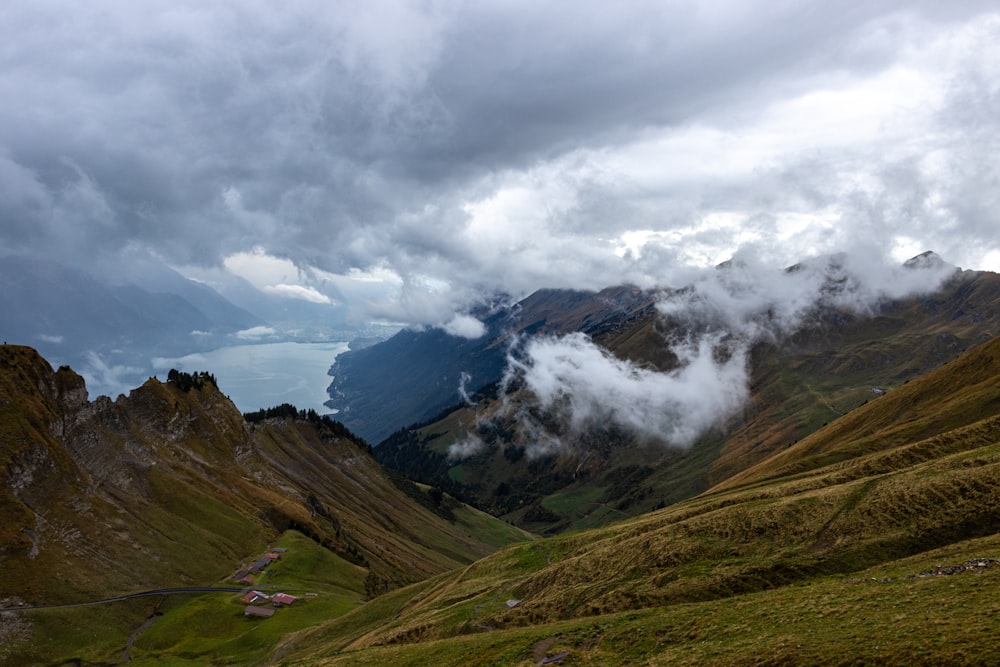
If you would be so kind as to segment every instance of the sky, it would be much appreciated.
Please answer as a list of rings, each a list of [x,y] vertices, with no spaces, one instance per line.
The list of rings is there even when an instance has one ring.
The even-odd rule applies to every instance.
[[[271,295],[349,310],[352,318],[437,326],[471,336],[482,330],[467,312],[485,294],[525,295],[541,287],[599,288],[629,282],[645,287],[684,285],[696,271],[736,256],[775,266],[860,247],[896,263],[929,249],[962,268],[1000,270],[1000,11],[994,2],[812,2],[792,0],[695,2],[421,1],[118,1],[10,0],[0,11],[0,253],[37,254],[108,273],[134,258],[152,258],[213,286],[241,277]]]

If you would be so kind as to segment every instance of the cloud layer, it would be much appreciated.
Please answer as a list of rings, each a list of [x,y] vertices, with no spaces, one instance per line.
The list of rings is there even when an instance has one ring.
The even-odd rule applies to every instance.
[[[932,256],[906,266],[882,263],[870,253],[824,257],[781,271],[737,259],[721,268],[705,271],[686,289],[666,292],[656,307],[668,323],[666,344],[677,358],[677,368],[669,372],[654,371],[614,357],[582,334],[530,339],[512,351],[503,385],[501,418],[517,418],[522,443],[531,457],[580,447],[588,431],[613,428],[646,442],[686,449],[712,428],[722,428],[738,413],[749,396],[749,349],[758,342],[776,343],[801,330],[816,327],[831,313],[849,313],[868,318],[891,300],[934,291],[957,270]],[[477,454],[485,445],[472,435],[448,451],[455,458]]]
[[[851,247],[864,237],[897,261],[931,248],[966,268],[998,268],[997,214],[1000,209],[1000,15],[992,2],[715,3],[421,2],[377,0],[360,4],[308,0],[281,7],[261,1],[40,2],[7,6],[0,28],[0,119],[0,244],[8,252],[46,254],[85,265],[145,252],[194,276],[222,270],[253,277],[273,294],[319,304],[343,304],[359,316],[425,324],[452,323],[460,335],[472,333],[471,322],[451,319],[487,290],[521,295],[543,286],[599,287],[629,281],[643,286],[678,285],[685,267],[713,265],[749,247],[776,266]]]
[[[298,328],[354,328],[375,321],[435,327],[469,339],[482,333],[482,324],[470,315],[486,293],[519,297],[541,287],[597,288],[629,282],[646,288],[696,286],[661,306],[665,315],[703,318],[714,331],[740,330],[774,307],[767,335],[781,335],[809,311],[819,277],[807,267],[789,281],[775,268],[840,252],[863,268],[888,266],[929,249],[966,268],[1000,269],[1000,12],[992,1],[879,0],[868,2],[574,2],[374,0],[362,3],[303,0],[280,8],[262,0],[150,0],[144,3],[39,1],[6,3],[0,23],[0,108],[0,253],[50,258],[133,282],[161,261],[240,300],[284,315],[274,328],[240,332],[244,340],[262,340]],[[881,293],[847,291],[827,298],[877,303]],[[865,281],[887,295],[910,274]],[[96,360],[95,372],[114,378],[121,363]],[[73,331],[40,332],[70,349]],[[736,259],[727,274],[702,271],[730,257]],[[566,358],[585,354],[578,341]],[[608,369],[628,379],[634,369]]]

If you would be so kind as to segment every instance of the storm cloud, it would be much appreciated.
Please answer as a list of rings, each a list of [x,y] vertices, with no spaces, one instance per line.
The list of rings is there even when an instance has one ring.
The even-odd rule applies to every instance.
[[[751,249],[776,266],[851,248],[860,237],[875,242],[883,255],[899,261],[929,248],[962,267],[996,269],[1000,261],[996,214],[1000,207],[1000,13],[991,2],[546,2],[298,2],[280,7],[268,2],[40,2],[6,5],[0,36],[0,249],[7,254],[44,255],[75,265],[113,267],[122,256],[145,255],[208,283],[223,284],[225,276],[257,277],[257,288],[283,298],[350,309],[355,319],[386,319],[476,333],[467,311],[484,292],[522,295],[541,287],[598,288],[613,284],[680,285],[690,267],[707,267]],[[277,264],[294,268],[264,280]]]

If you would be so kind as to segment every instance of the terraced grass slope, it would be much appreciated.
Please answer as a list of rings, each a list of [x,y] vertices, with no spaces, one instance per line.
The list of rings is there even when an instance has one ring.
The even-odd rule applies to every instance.
[[[996,638],[1000,635],[1000,341],[995,339],[839,420],[740,478],[677,505],[598,529],[566,534],[508,548],[466,567],[389,594],[349,614],[296,635],[283,647],[283,664],[531,664],[564,654],[565,664],[860,664],[985,664],[997,660]]]
[[[67,367],[54,371],[31,347],[0,345],[0,513],[0,601],[4,607],[79,602],[163,587],[200,586],[229,581],[238,566],[291,528],[363,573],[360,589],[371,595],[463,565],[527,534],[464,507],[447,520],[401,492],[366,449],[339,429],[300,419],[274,419],[251,425],[210,380],[191,388],[151,379],[125,397],[89,399],[82,379]],[[143,605],[130,604],[131,613],[80,613],[70,625],[81,628],[78,638],[112,623],[120,630],[147,618]],[[17,644],[29,652],[54,641],[46,632],[64,633],[67,624],[33,624],[25,615],[26,630],[4,640],[7,648]]]

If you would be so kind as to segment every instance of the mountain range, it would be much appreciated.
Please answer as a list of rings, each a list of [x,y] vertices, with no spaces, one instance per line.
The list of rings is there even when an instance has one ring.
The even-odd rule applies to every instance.
[[[795,329],[757,338],[747,344],[745,394],[737,409],[718,416],[717,422],[684,447],[653,441],[642,431],[606,417],[577,430],[567,429],[565,413],[556,405],[542,406],[530,389],[515,381],[502,392],[488,388],[476,402],[459,402],[429,419],[399,430],[375,448],[375,456],[386,466],[420,481],[440,486],[460,498],[534,532],[549,534],[568,529],[593,527],[688,498],[784,450],[831,421],[937,367],[1000,331],[1000,275],[954,269],[936,290],[881,300],[867,313],[833,303],[816,305]],[[599,322],[586,329],[595,347],[613,359],[664,375],[650,377],[629,401],[642,403],[645,393],[661,390],[680,364],[668,341],[690,338],[693,330],[710,328],[707,321],[665,317],[656,305],[657,295],[621,289],[632,298],[613,315],[604,310],[610,303],[599,294],[565,294],[573,304],[574,322]],[[711,405],[729,385],[715,381],[702,390],[691,384],[682,389],[698,399],[683,406],[689,414],[703,403]],[[578,355],[569,361],[580,366],[581,381],[597,386],[608,373],[608,364]],[[401,378],[412,375],[409,357],[395,356],[392,367]],[[398,337],[365,351],[370,358],[399,342]],[[611,405],[617,386],[610,386],[594,400]],[[777,330],[776,315],[765,316],[753,325]],[[527,329],[545,319],[525,306]],[[569,372],[565,367],[545,367],[554,374]],[[589,308],[598,315],[589,319],[579,316]],[[539,446],[569,440],[573,446]],[[435,358],[447,357],[448,349],[438,349]],[[405,397],[407,384],[393,385]],[[561,355],[580,351],[563,346]],[[337,364],[352,358],[342,354]],[[426,359],[412,362],[418,369]]]
[[[594,292],[563,290],[541,290],[516,303],[505,300],[476,312],[485,326],[485,335],[472,340],[449,334],[440,329],[404,329],[386,341],[339,355],[328,373],[333,377],[328,391],[331,397],[326,403],[354,431],[371,442],[379,442],[401,427],[425,421],[461,401],[463,391],[470,393],[499,380],[506,366],[509,348],[519,337],[580,331],[593,335],[612,330],[626,321],[652,309],[652,296],[634,287],[616,287]]]
[[[1000,275],[950,268],[934,255],[922,255],[890,274],[892,284],[876,289],[841,256],[790,268],[754,283],[753,268],[730,263],[691,287],[653,292],[626,286],[593,293],[550,290],[479,313],[489,333],[478,341],[414,331],[341,357],[342,401],[364,384],[352,379],[372,369],[371,427],[391,434],[374,448],[352,432],[352,408],[332,418],[286,405],[241,415],[209,371],[150,379],[124,396],[91,400],[83,379],[67,365],[55,369],[32,347],[0,346],[0,493],[0,659],[14,664],[289,664],[983,664],[995,659],[1000,573]],[[240,600],[248,590],[267,599],[280,592],[295,602],[255,619]],[[400,420],[421,411],[438,415],[401,429]],[[145,592],[150,594],[92,606],[68,606]]]
[[[81,357],[84,350],[107,354],[118,348],[143,346],[150,355],[178,350],[197,331],[206,336],[245,329],[263,324],[262,319],[234,305],[212,289],[164,269],[155,285],[142,286],[134,282],[111,284],[83,271],[49,261],[14,256],[5,258],[0,267],[0,281],[4,286],[0,303],[5,313],[3,331],[8,340],[28,342],[44,350],[59,351],[71,348],[70,357]]]

